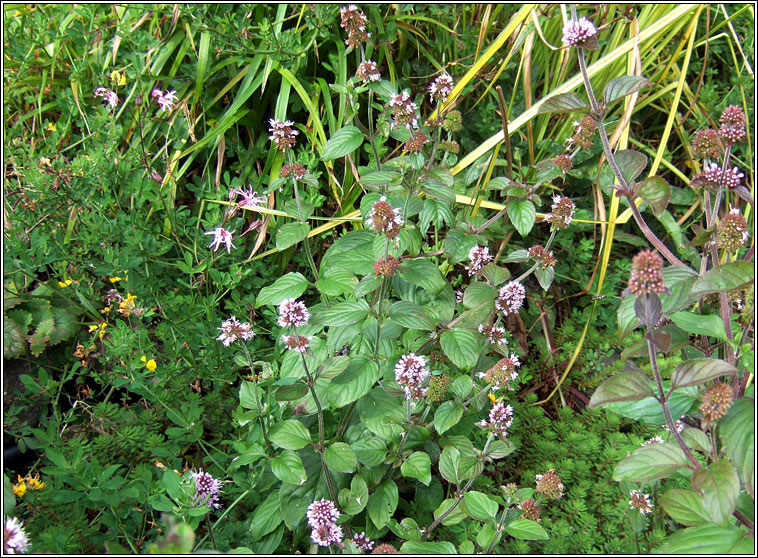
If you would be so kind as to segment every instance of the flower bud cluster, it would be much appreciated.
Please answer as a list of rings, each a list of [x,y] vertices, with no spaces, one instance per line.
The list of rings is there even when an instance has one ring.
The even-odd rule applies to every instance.
[[[574,122],[575,128],[573,136],[567,140],[567,150],[572,150],[576,146],[588,151],[591,149],[593,143],[592,139],[597,129],[597,124],[593,118],[589,116],[585,116],[579,121]]]
[[[650,250],[646,250],[638,253],[632,260],[631,272],[628,284],[629,291],[633,294],[638,294],[659,293],[665,291],[664,281],[662,276],[663,262],[661,257],[657,252]]]
[[[294,122],[288,120],[282,121],[274,119],[270,119],[269,121],[270,127],[269,131],[273,134],[268,138],[275,144],[276,148],[284,152],[294,146],[295,142],[295,137],[300,132],[293,128]]]
[[[746,120],[745,115],[741,108],[735,105],[729,105],[722,113],[720,120],[721,124],[720,133],[729,146],[744,139],[746,135]]]
[[[392,94],[390,97],[389,105],[392,110],[392,122],[391,126],[393,129],[401,126],[405,126],[410,130],[418,128],[417,105],[411,99],[410,94],[407,90],[399,94]]]
[[[381,233],[391,239],[396,238],[400,232],[403,221],[400,215],[400,210],[393,208],[386,200],[386,196],[381,196],[378,202],[374,203],[367,216],[365,224],[375,232]]]
[[[535,259],[538,263],[542,269],[547,269],[554,266],[556,264],[556,260],[553,255],[553,251],[549,250],[545,250],[541,245],[535,245],[529,249],[529,256]]]
[[[700,159],[707,157],[713,159],[717,158],[721,155],[723,148],[720,136],[718,131],[711,128],[702,130],[698,130],[695,134],[692,140],[692,153],[693,157]]]
[[[556,229],[566,228],[571,222],[573,218],[573,214],[575,209],[575,205],[569,198],[556,195],[553,198],[553,203],[551,207],[551,213],[546,214],[544,217],[545,221],[550,223]]]
[[[505,389],[514,389],[509,383],[519,377],[516,370],[520,365],[520,361],[514,353],[509,356],[500,360],[491,368],[486,372],[479,372],[479,377],[484,379],[494,390]]]
[[[370,38],[370,33],[364,30],[368,21],[367,17],[359,10],[357,6],[352,4],[348,6],[340,8],[341,21],[339,26],[348,31],[348,37],[344,43],[349,47],[356,48],[366,41]]]
[[[377,64],[370,60],[365,60],[359,64],[358,68],[355,75],[365,83],[379,81],[381,78],[381,74],[378,70]]]
[[[747,222],[738,209],[734,208],[729,211],[721,220],[718,225],[716,235],[718,248],[724,249],[728,252],[735,252],[747,244],[748,236],[748,229]]]

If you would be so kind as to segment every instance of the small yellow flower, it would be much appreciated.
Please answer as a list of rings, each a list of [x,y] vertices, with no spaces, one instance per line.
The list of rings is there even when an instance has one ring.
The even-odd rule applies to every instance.
[[[29,483],[29,487],[34,490],[39,490],[45,487],[45,482],[40,482],[39,477],[39,473],[35,473],[34,477],[27,475],[26,479]]]
[[[489,392],[488,395],[488,397],[493,404],[496,400],[496,397],[493,392]]]
[[[112,283],[116,283],[122,280],[122,278],[117,276],[113,277],[110,277],[109,280]]]
[[[89,328],[89,332],[93,332],[97,330],[98,330],[99,326],[97,325],[90,325]]]
[[[52,123],[49,123],[46,130],[54,132],[58,129],[57,128],[56,124]]]
[[[20,476],[19,478],[21,482],[18,484],[14,484],[12,488],[14,494],[19,498],[24,496],[27,490],[26,485],[21,478]]]
[[[100,339],[104,338],[105,332],[105,328],[109,325],[105,322],[103,322],[98,325],[93,325],[89,326],[89,332],[93,332],[98,330],[99,329],[100,330],[98,334]]]
[[[106,307],[101,310],[101,313],[106,314],[108,314],[110,312],[111,308],[110,307]]]
[[[61,288],[66,288],[72,284],[74,282],[70,279],[66,279],[66,280],[62,282],[60,280],[58,283]]]
[[[142,361],[140,362],[146,363],[147,361],[146,356],[143,355],[140,360]]]
[[[157,367],[156,361],[154,359],[150,359],[146,364],[146,368],[150,371],[154,371]]]
[[[116,83],[118,84],[116,85],[122,86],[126,85],[126,79],[125,75],[118,71],[113,71],[110,75],[112,81]]]

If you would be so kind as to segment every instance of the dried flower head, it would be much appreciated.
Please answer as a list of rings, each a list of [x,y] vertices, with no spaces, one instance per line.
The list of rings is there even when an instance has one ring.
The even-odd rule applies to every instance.
[[[282,341],[288,350],[293,350],[299,353],[305,353],[309,347],[310,337],[303,336],[297,335],[292,335],[290,336],[283,336]]]
[[[414,353],[410,353],[401,357],[395,366],[395,377],[396,381],[404,391],[407,399],[415,401],[425,396],[426,390],[421,387],[430,374],[425,358]]]
[[[310,527],[316,527],[324,525],[336,523],[340,516],[341,515],[335,504],[331,501],[326,499],[322,499],[313,502],[308,506],[306,514]]]
[[[704,393],[700,410],[706,420],[712,422],[722,417],[727,412],[733,401],[733,392],[730,385],[720,382],[715,382]]]
[[[507,436],[507,429],[511,426],[513,419],[513,409],[511,405],[505,405],[499,401],[493,404],[488,415],[488,420],[482,420],[478,425],[484,428],[490,428],[493,432],[498,433],[503,436]]]
[[[405,90],[400,94],[392,94],[390,97],[389,105],[392,110],[392,116],[393,120],[391,126],[393,129],[401,126],[404,126],[411,130],[418,128],[417,106],[411,99],[409,91]]]
[[[632,490],[630,493],[631,500],[629,502],[631,509],[638,509],[641,515],[652,513],[653,504],[651,503],[649,495],[645,494],[638,490]]]
[[[550,223],[556,229],[566,228],[572,221],[575,205],[569,198],[558,195],[554,195],[553,198],[553,203],[551,207],[551,213],[549,213],[544,216],[545,221]]]
[[[542,269],[547,269],[554,266],[556,262],[552,251],[547,251],[540,245],[535,245],[529,249],[529,255],[537,261]]]
[[[15,554],[26,553],[28,546],[28,539],[20,521],[14,517],[6,517],[4,523],[4,539],[3,550],[5,554]]]
[[[353,543],[360,549],[366,551],[371,550],[374,546],[374,542],[370,538],[366,536],[365,532],[361,532],[360,534],[354,534],[352,538]]]
[[[541,507],[534,498],[529,498],[522,501],[518,506],[521,511],[520,519],[525,519],[533,521],[540,522],[540,515]]]
[[[731,105],[723,110],[720,120],[721,124],[720,132],[728,145],[730,145],[743,140],[746,135],[746,120],[745,115],[741,108],[735,105]]]
[[[536,483],[535,492],[542,494],[549,499],[556,499],[562,497],[564,488],[560,478],[554,469],[550,469],[543,475],[536,475]]]
[[[523,304],[526,294],[525,289],[521,283],[514,281],[510,281],[498,291],[498,296],[495,302],[495,306],[498,310],[503,312],[505,316],[517,313]]]
[[[458,154],[460,150],[459,144],[455,141],[440,141],[439,148],[444,151],[454,154]]]
[[[490,255],[488,247],[481,247],[477,245],[471,248],[469,252],[468,257],[471,263],[466,268],[470,277],[480,272],[481,269],[487,264],[492,261],[492,256]]]
[[[195,483],[196,492],[192,500],[201,505],[205,505],[218,510],[221,506],[218,502],[219,495],[223,482],[213,478],[213,476],[201,469],[196,472],[192,472],[191,475]]]
[[[392,545],[388,543],[384,543],[377,546],[372,552],[372,554],[397,554],[397,549]]]
[[[167,90],[165,93],[159,89],[155,88],[152,92],[152,97],[155,98],[160,107],[159,111],[160,110],[165,110],[169,112],[174,109],[174,104],[176,101],[176,90]]]
[[[428,88],[432,101],[437,100],[444,102],[446,101],[453,88],[454,83],[452,77],[446,73],[443,73],[436,78],[428,87]]]
[[[283,165],[280,171],[280,177],[293,177],[297,180],[301,180],[306,174],[306,169],[303,165],[295,163],[296,164],[291,164]]]
[[[747,222],[738,209],[733,208],[722,218],[717,227],[717,248],[724,249],[728,252],[735,252],[747,244],[748,238],[748,229]]]
[[[205,235],[213,234],[213,239],[209,246],[215,253],[223,242],[226,247],[227,253],[230,253],[231,248],[237,248],[233,244],[232,240],[233,238],[233,233],[222,227],[219,227],[211,231],[206,232]]]
[[[445,374],[430,377],[429,385],[426,394],[427,398],[433,401],[441,401],[446,398],[449,390],[450,382],[450,377]]]
[[[400,266],[400,263],[398,259],[390,255],[385,258],[380,258],[373,266],[373,271],[376,276],[392,277]]]
[[[376,63],[370,60],[366,60],[360,63],[356,72],[356,77],[366,83],[378,81],[381,79],[381,74],[378,70]]]
[[[573,149],[575,145],[587,151],[591,149],[593,142],[592,140],[597,129],[597,124],[593,118],[589,116],[585,116],[579,121],[573,121],[575,128],[573,136],[567,140],[567,150],[569,151]]]
[[[565,174],[567,172],[572,169],[573,165],[572,159],[570,155],[562,154],[557,156],[553,159],[553,163]]]
[[[268,138],[275,144],[276,148],[284,152],[294,146],[296,141],[295,136],[299,134],[299,131],[293,128],[294,122],[288,120],[282,121],[274,119],[269,120],[270,127],[269,131],[273,134]]]
[[[329,523],[317,526],[312,529],[311,538],[315,542],[320,546],[326,547],[334,543],[340,543],[343,539],[344,535],[341,527],[333,523]]]
[[[115,92],[109,89],[102,87],[95,88],[94,97],[102,97],[105,102],[111,111],[118,104],[119,100]]]
[[[571,19],[563,26],[563,32],[562,43],[568,47],[574,46],[587,48],[592,46],[591,41],[597,34],[597,30],[592,22],[591,23],[585,16],[578,19]],[[596,39],[595,46],[596,48]]]
[[[407,152],[412,153],[420,153],[423,149],[424,145],[429,142],[429,138],[422,131],[417,131],[410,136],[409,140],[405,143],[404,148]]]
[[[628,285],[629,291],[633,294],[647,294],[652,292],[659,293],[665,291],[664,281],[662,276],[663,262],[662,258],[656,251],[650,250],[644,250],[636,255],[632,260],[630,279]]]
[[[494,390],[505,389],[514,389],[509,384],[519,376],[516,370],[520,365],[520,361],[515,354],[511,355],[500,360],[491,368],[487,371],[478,373],[479,377],[484,379]]]
[[[698,130],[695,134],[692,141],[692,153],[695,158],[701,159],[706,157],[714,159],[720,157],[723,148],[720,136],[718,131],[711,128],[702,130]]]
[[[396,238],[400,232],[403,221],[399,209],[394,209],[386,200],[386,196],[381,196],[378,202],[374,203],[367,216],[365,224],[375,232],[382,233],[390,239]]]
[[[368,21],[367,17],[359,10],[357,6],[352,4],[348,6],[340,8],[341,21],[340,26],[348,31],[348,38],[345,42],[348,47],[356,48],[366,41],[370,38],[370,33],[365,31],[365,27]]]
[[[459,132],[462,128],[462,115],[460,111],[456,110],[452,110],[446,113],[443,125],[444,129],[449,132]]]
[[[245,322],[239,322],[234,315],[227,320],[223,321],[220,328],[217,328],[222,332],[216,339],[223,342],[224,346],[228,346],[238,339],[247,340],[251,339],[255,334],[250,324]]]
[[[488,325],[480,324],[478,327],[478,331],[482,334],[486,336],[490,344],[498,346],[507,345],[508,341],[505,337],[506,330],[502,327],[493,325]]]

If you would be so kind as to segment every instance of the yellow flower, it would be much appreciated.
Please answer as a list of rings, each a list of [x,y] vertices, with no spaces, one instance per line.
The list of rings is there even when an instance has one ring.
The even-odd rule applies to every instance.
[[[14,494],[18,497],[23,497],[26,492],[26,485],[21,477],[19,477],[20,481],[22,481],[18,484],[14,484],[12,488]]]
[[[125,75],[118,71],[113,71],[110,75],[112,81],[116,83],[120,86],[126,85],[126,79]]]
[[[61,288],[66,288],[72,284],[74,282],[70,279],[66,279],[66,280],[62,282],[60,280],[58,283]]]
[[[89,332],[93,332],[98,330],[99,329],[100,330],[98,334],[100,339],[104,338],[105,332],[105,328],[109,325],[105,322],[103,322],[98,325],[93,325],[89,326]]]
[[[31,489],[38,490],[43,489],[46,483],[38,481],[37,478],[30,479],[29,486]]]
[[[52,122],[48,124],[47,129],[49,131],[55,132],[57,129],[57,128],[56,124],[52,123]]]
[[[120,281],[123,279],[120,277],[116,276],[114,277],[110,277],[109,280],[111,283],[115,283]]]
[[[100,327],[97,325],[90,325],[89,328],[89,332],[93,332],[97,330]]]
[[[140,360],[141,360],[141,362],[145,363],[147,361],[146,356],[143,355]]]
[[[488,395],[491,402],[494,403],[496,400],[496,398],[493,392],[488,393]]]
[[[150,359],[146,364],[146,368],[150,371],[154,371],[157,367],[156,361],[154,359]]]

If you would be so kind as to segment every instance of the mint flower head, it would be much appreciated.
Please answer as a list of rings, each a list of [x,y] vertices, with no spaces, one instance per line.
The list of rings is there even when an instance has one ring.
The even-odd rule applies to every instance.
[[[452,77],[446,73],[443,73],[434,80],[428,87],[428,91],[430,94],[432,101],[438,100],[445,102],[452,91],[454,83]]]
[[[640,252],[632,259],[631,272],[628,284],[629,291],[633,294],[639,294],[660,293],[666,291],[662,274],[663,265],[663,261],[661,257],[657,252],[650,250],[645,250]]]
[[[218,510],[221,506],[218,502],[219,495],[223,482],[213,478],[213,476],[201,469],[196,472],[190,473],[195,483],[196,491],[193,500],[198,503]]]
[[[720,187],[731,189],[735,188],[741,184],[741,179],[744,178],[744,174],[736,166],[731,169],[724,172],[718,163],[712,162],[704,165],[702,173],[706,180],[715,184]]]
[[[309,346],[310,340],[312,338],[298,335],[292,335],[290,336],[283,336],[282,341],[287,348],[288,349],[302,354],[306,352]]]
[[[576,46],[582,48],[594,50],[598,48],[597,39],[597,30],[592,22],[585,17],[577,19],[571,19],[564,25],[562,43],[568,47]]]
[[[507,429],[511,426],[513,419],[513,409],[511,405],[505,405],[501,402],[497,402],[492,405],[488,416],[488,420],[482,420],[478,425],[484,428],[489,428],[493,431],[503,436],[507,436]]]
[[[498,296],[495,302],[495,307],[506,316],[517,313],[522,306],[526,295],[525,289],[521,283],[515,281],[511,281],[498,290]]]
[[[366,41],[370,38],[370,33],[364,30],[368,21],[367,17],[360,11],[356,5],[352,4],[348,6],[339,9],[341,18],[340,27],[347,30],[349,38],[345,40],[345,44],[349,47],[356,48]]]
[[[28,547],[28,539],[20,521],[14,517],[6,517],[4,523],[3,550],[4,554],[18,554],[26,552]]]
[[[282,121],[274,119],[270,119],[269,121],[271,136],[268,137],[274,144],[276,148],[284,152],[293,147],[296,141],[295,136],[299,135],[299,131],[293,128],[294,122],[288,120]]]
[[[638,490],[632,490],[630,493],[631,500],[629,502],[631,508],[639,510],[641,515],[648,514],[652,512],[653,505],[650,500],[650,496],[647,494],[645,494]]]
[[[545,214],[544,219],[551,224],[554,229],[559,229],[567,227],[572,221],[575,208],[575,204],[568,198],[556,194],[553,198],[553,203],[551,207],[551,213]]]
[[[488,247],[481,247],[477,245],[471,248],[469,252],[468,257],[471,263],[466,268],[470,277],[471,276],[477,274],[485,265],[492,261],[492,256],[490,255]]]
[[[392,110],[392,116],[393,120],[391,126],[393,129],[401,126],[405,126],[410,130],[418,128],[417,105],[411,99],[410,94],[407,90],[399,94],[392,94],[390,97],[389,105]]]
[[[312,529],[311,539],[320,546],[326,547],[334,543],[340,543],[343,539],[344,535],[341,527],[333,523],[327,523],[329,524],[320,525]]]
[[[306,514],[310,527],[316,527],[324,525],[336,523],[340,516],[341,515],[335,504],[331,501],[326,499],[322,499],[313,502],[308,506]]]
[[[361,80],[366,83],[379,81],[381,78],[381,74],[378,70],[377,63],[370,60],[365,60],[359,64],[355,75]]]
[[[373,204],[367,216],[365,224],[375,232],[382,233],[390,239],[394,239],[399,235],[403,221],[399,210],[392,207],[387,201],[385,196],[381,196],[379,200]]]
[[[515,369],[520,366],[520,362],[518,358],[514,353],[509,356],[502,359],[486,372],[479,372],[479,377],[484,379],[491,386],[493,390],[506,389],[514,389],[509,383],[515,380],[519,376]]]
[[[701,159],[707,157],[714,159],[719,157],[723,150],[721,139],[718,131],[709,127],[708,129],[698,130],[695,134],[692,140],[692,153],[695,158]]]
[[[424,397],[427,390],[421,387],[426,379],[431,375],[427,365],[426,359],[413,353],[402,356],[395,366],[395,377],[396,381],[404,391],[407,399],[415,401]]]
[[[563,497],[564,486],[560,478],[556,473],[555,469],[550,469],[543,475],[539,474],[535,476],[536,481],[535,492],[542,494],[549,499],[557,499]]]
[[[746,120],[745,115],[741,108],[735,105],[729,105],[722,113],[720,120],[721,124],[720,133],[729,146],[744,139],[746,135]]]
[[[371,550],[374,546],[374,542],[370,538],[366,536],[365,532],[361,532],[360,534],[354,534],[352,538],[353,543],[360,549],[365,551]]]
[[[296,301],[293,297],[282,302],[279,307],[279,314],[278,322],[279,326],[284,327],[291,325],[295,327],[307,326],[310,316],[310,314],[305,304],[301,301]]]
[[[250,324],[245,322],[239,322],[234,315],[227,320],[223,321],[220,328],[217,328],[222,332],[216,339],[223,342],[224,346],[228,346],[238,339],[247,340],[251,339],[255,334]]]
[[[717,235],[717,244],[718,248],[724,249],[730,253],[735,252],[744,246],[749,238],[747,222],[738,209],[732,208],[721,220],[717,226],[716,237]]]

